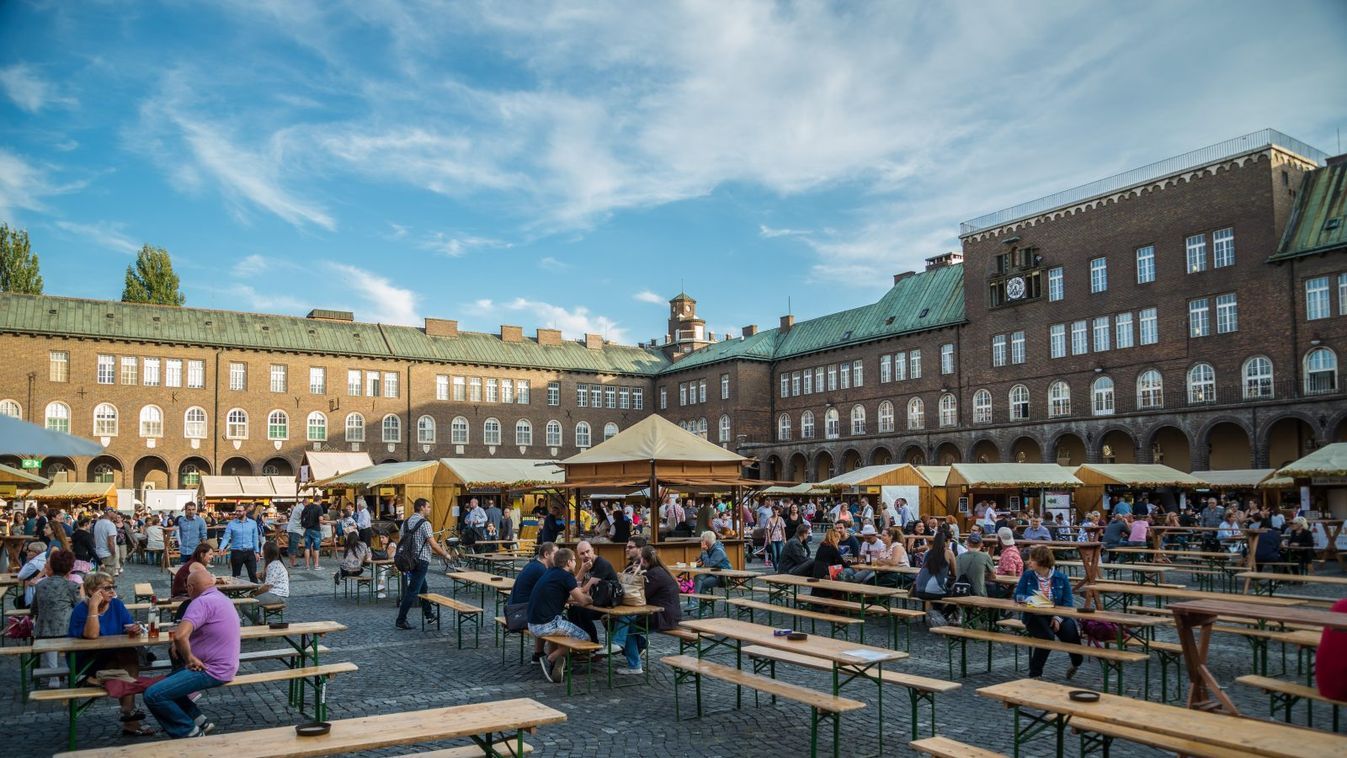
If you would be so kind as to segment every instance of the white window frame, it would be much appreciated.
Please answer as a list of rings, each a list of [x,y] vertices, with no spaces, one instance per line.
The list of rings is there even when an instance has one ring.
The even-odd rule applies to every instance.
[[[1216,376],[1214,368],[1210,363],[1200,362],[1191,367],[1186,374],[1187,397],[1189,404],[1207,404],[1216,402]]]
[[[149,439],[158,439],[164,437],[164,417],[162,409],[156,405],[151,404],[141,407],[139,415],[138,425],[139,437]]]
[[[159,358],[151,358],[147,357],[142,360],[142,386],[149,387],[156,387],[161,385],[161,375],[160,371],[161,363]]]
[[[1050,358],[1054,359],[1065,358],[1067,354],[1067,337],[1066,324],[1054,324],[1049,327]]]
[[[620,430],[616,422],[606,422],[603,429],[603,441],[607,441],[618,434]],[[706,419],[702,419],[703,424]]]
[[[449,393],[450,379],[449,375],[436,375],[435,380],[435,399],[438,401],[449,401]]]
[[[1064,269],[1060,266],[1048,268],[1047,277],[1047,293],[1049,302],[1056,302],[1064,299]]]
[[[281,364],[271,364],[269,368],[269,388],[271,393],[284,393],[287,391],[288,379],[288,366]]]
[[[455,375],[451,377],[451,400],[454,402],[466,402],[467,396],[467,384],[466,377]]]
[[[1186,270],[1188,274],[1203,272],[1207,269],[1206,246],[1206,234],[1189,235],[1185,240],[1186,262]]]
[[[522,447],[530,447],[532,444],[532,427],[531,422],[527,419],[518,419],[515,425],[515,445]]]
[[[1071,397],[1070,386],[1067,382],[1059,380],[1051,383],[1048,389],[1048,410],[1050,419],[1071,416]]]
[[[247,364],[243,362],[230,362],[229,367],[229,391],[247,391]]]
[[[1136,249],[1136,284],[1154,283],[1156,276],[1155,249],[1153,245],[1147,245]]]
[[[1071,354],[1074,356],[1088,353],[1088,320],[1078,320],[1071,323]]]
[[[187,387],[193,389],[200,389],[205,387],[204,372],[205,366],[204,361],[200,360],[189,359],[187,362],[187,377],[186,379]]]
[[[545,426],[545,441],[547,447],[558,448],[562,446],[563,442],[562,426],[559,421],[552,419],[547,422]]]
[[[1015,365],[1020,365],[1026,363],[1026,336],[1024,330],[1016,330],[1010,334],[1010,362]]]
[[[381,438],[383,443],[400,443],[402,426],[400,417],[395,414],[387,414],[381,421]]]
[[[175,359],[171,358],[164,361],[164,386],[174,388],[179,388],[182,386],[183,374],[183,363],[181,359]]]
[[[1012,387],[1008,393],[1009,413],[1009,418],[1012,422],[1028,420],[1031,414],[1031,395],[1027,387],[1021,383]]]
[[[1188,306],[1189,339],[1210,336],[1210,328],[1209,299],[1204,297],[1190,300]]]
[[[499,447],[502,443],[502,430],[501,423],[496,417],[488,417],[483,422],[483,437],[482,441],[484,445]]]
[[[549,407],[558,407],[560,404],[560,382],[549,382],[547,386],[546,402]],[[663,398],[664,388],[661,388],[661,394]],[[661,408],[665,407],[663,400],[661,402]]]
[[[113,403],[101,403],[95,406],[93,413],[93,437],[117,437],[119,432],[119,411]]]
[[[894,354],[894,380],[897,382],[906,381],[908,377],[908,370],[907,354],[905,350]]]
[[[1216,334],[1224,334],[1238,331],[1238,306],[1236,292],[1217,295],[1215,299],[1216,321]]]
[[[857,436],[866,434],[866,414],[864,406],[860,404],[856,404],[852,408],[849,414],[850,418],[851,436]]]
[[[1137,410],[1159,409],[1164,407],[1164,383],[1163,376],[1157,369],[1147,369],[1138,375],[1136,384],[1137,400]]]
[[[801,439],[810,439],[814,438],[816,429],[814,415],[812,411],[806,410],[801,415],[800,429],[801,435]]]
[[[1339,385],[1338,374],[1338,360],[1335,352],[1327,347],[1316,347],[1307,352],[1303,360],[1304,372],[1304,386],[1306,394],[1325,394],[1337,391]]]
[[[451,444],[458,445],[466,445],[470,444],[470,425],[467,418],[461,415],[453,418],[450,425],[451,437]]]
[[[1106,292],[1108,288],[1107,263],[1107,257],[1100,257],[1089,260],[1091,294],[1095,294]]]
[[[1233,228],[1223,228],[1212,232],[1213,269],[1231,266],[1235,265],[1235,253],[1234,232]]]
[[[726,414],[722,414],[718,421],[718,439],[720,443],[725,444],[730,442],[732,429],[730,416]]]
[[[778,415],[777,430],[777,437],[778,441],[791,441],[791,419],[789,413],[782,413]]]
[[[949,375],[954,373],[954,345],[951,343],[943,343],[940,348],[940,355],[941,371],[942,375]]]
[[[322,411],[313,411],[308,414],[305,422],[306,436],[306,440],[312,442],[323,442],[327,440],[327,417]]]
[[[730,376],[727,372],[720,375],[720,400],[728,400],[730,396]]]
[[[1241,367],[1242,386],[1244,399],[1249,400],[1272,399],[1275,395],[1275,389],[1274,378],[1275,370],[1271,360],[1266,355],[1255,355],[1246,360]]]
[[[1329,289],[1329,276],[1320,276],[1306,279],[1304,283],[1306,310],[1306,320],[1317,320],[1327,318],[1331,315],[1331,307]]]
[[[434,445],[437,441],[437,423],[433,416],[422,414],[417,420],[417,440],[418,444],[427,445]]]
[[[363,375],[361,371],[357,369],[347,369],[348,376],[347,381],[347,395],[353,397],[358,397],[362,396],[363,380]]]
[[[55,383],[67,383],[69,380],[69,351],[49,351],[49,381]]]
[[[344,421],[344,438],[347,443],[363,443],[366,439],[366,425],[363,415],[359,413],[352,413],[347,415]]]
[[[863,387],[863,362],[860,358],[852,361],[852,386],[856,388]]]
[[[52,401],[47,404],[44,413],[44,428],[50,431],[56,431],[70,434],[71,416],[69,406],[62,401]]]
[[[247,412],[240,408],[233,408],[226,413],[226,427],[225,438],[232,440],[246,440],[249,436],[249,420]]]
[[[1007,365],[1007,336],[1004,334],[993,335],[991,348],[992,355],[992,359],[991,363],[993,367],[1001,367]]]
[[[274,409],[268,413],[266,422],[267,426],[267,439],[270,441],[283,441],[288,440],[288,415],[284,410]]]
[[[1107,376],[1098,376],[1091,384],[1091,402],[1093,415],[1098,416],[1114,415],[1116,411],[1116,391],[1115,384],[1112,378]]]
[[[115,356],[108,354],[98,354],[96,360],[96,383],[102,385],[111,385],[115,383],[116,377],[116,360]]]
[[[838,439],[840,436],[840,414],[836,408],[829,408],[825,411],[824,430],[826,439]]]
[[[879,364],[879,380],[880,384],[892,382],[892,356],[889,354],[880,355]]]
[[[879,403],[877,411],[877,427],[880,434],[892,433],[895,431],[894,422],[894,407],[892,402],[888,400],[884,400]]]
[[[924,403],[922,399],[918,397],[914,397],[909,400],[906,408],[907,424],[907,430],[912,431],[921,430],[925,428],[924,414]]]
[[[957,426],[957,397],[951,393],[947,393],[941,396],[938,405],[938,419],[940,428],[952,428]]]
[[[985,389],[980,389],[973,394],[973,423],[978,424],[988,424],[993,422],[993,406],[991,393]]]
[[[1116,349],[1128,349],[1134,347],[1133,316],[1134,315],[1130,312],[1116,314],[1114,318],[1115,346]]]
[[[1139,310],[1139,337],[1138,344],[1143,345],[1159,344],[1158,326],[1158,312],[1155,307]]]
[[[592,438],[592,431],[590,425],[585,421],[579,421],[575,427],[575,446],[581,449],[585,449],[591,446]]]
[[[184,413],[184,439],[206,439],[208,432],[208,418],[204,409],[198,406],[194,406],[187,409]]]
[[[912,379],[920,379],[922,375],[922,359],[921,350],[917,349],[913,349],[908,352],[909,360],[909,377]]]
[[[309,393],[313,395],[326,395],[326,367],[312,366],[309,369]]]
[[[133,386],[138,384],[139,380],[138,361],[137,357],[131,356],[123,356],[120,360],[120,382],[122,385]]]
[[[1094,317],[1092,326],[1093,348],[1093,352],[1105,352],[1111,350],[1111,341],[1110,332],[1111,320],[1109,316]]]

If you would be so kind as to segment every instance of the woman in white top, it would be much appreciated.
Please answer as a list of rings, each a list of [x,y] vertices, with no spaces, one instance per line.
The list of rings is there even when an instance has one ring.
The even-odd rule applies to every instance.
[[[289,577],[284,562],[280,560],[280,551],[275,542],[268,541],[263,547],[263,558],[265,566],[264,582],[255,592],[255,597],[259,604],[269,604],[280,603],[284,604],[289,595]]]

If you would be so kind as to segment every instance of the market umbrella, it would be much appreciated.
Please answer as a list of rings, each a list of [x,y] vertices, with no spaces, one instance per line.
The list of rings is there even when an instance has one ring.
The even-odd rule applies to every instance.
[[[51,457],[94,456],[103,452],[103,446],[95,442],[60,432],[49,430],[23,420],[0,414],[0,454],[40,457]]]

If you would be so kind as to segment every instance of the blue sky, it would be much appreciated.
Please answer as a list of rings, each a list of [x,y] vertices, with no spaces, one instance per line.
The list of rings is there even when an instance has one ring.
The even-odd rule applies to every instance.
[[[465,328],[493,331],[500,323],[559,327],[572,337],[591,330],[628,343],[664,334],[665,301],[684,286],[717,333],[774,324],[788,304],[800,319],[873,301],[897,272],[920,267],[923,258],[957,248],[958,221],[1257,129],[1271,126],[1333,154],[1347,119],[1347,6],[1341,2],[931,3],[585,2],[32,2],[0,1],[0,219],[30,231],[50,294],[116,299],[127,262],[145,241],[171,250],[190,305],[301,314],[316,306],[354,310],[358,319],[417,324],[426,315],[459,319]]]

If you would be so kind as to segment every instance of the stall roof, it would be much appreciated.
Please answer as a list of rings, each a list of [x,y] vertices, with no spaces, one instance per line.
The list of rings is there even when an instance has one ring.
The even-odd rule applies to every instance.
[[[949,476],[950,466],[942,466],[920,465],[915,467],[930,483],[933,486],[941,487],[946,485],[948,474]]]
[[[820,482],[816,486],[823,487],[852,486],[864,485],[872,480],[902,468],[909,464],[888,464],[886,465],[875,465],[858,468]]]
[[[1274,473],[1275,469],[1250,469],[1195,471],[1192,475],[1213,487],[1236,487],[1253,488],[1263,484]]]
[[[957,463],[951,465],[946,484],[988,489],[1012,489],[1026,487],[1056,487],[1073,488],[1081,486],[1082,482],[1071,473],[1073,469],[1055,464],[1011,463]]]
[[[309,482],[320,482],[327,479],[373,466],[373,461],[367,452],[307,452],[304,457],[304,463],[309,466],[310,470]]]
[[[1276,472],[1276,477],[1306,478],[1325,477],[1347,477],[1347,442],[1339,442],[1326,445],[1315,451],[1283,467]]]
[[[371,466],[326,480],[316,482],[316,486],[325,488],[336,487],[366,487],[394,483],[400,478],[427,468],[443,465],[439,460],[429,461],[395,462]]]
[[[813,483],[805,482],[789,486],[774,486],[763,490],[761,494],[774,496],[823,494],[827,492],[826,488],[821,487],[819,483]]]
[[[0,464],[0,483],[6,484],[29,485],[33,484],[44,487],[49,485],[50,481],[47,479],[27,471]]]
[[[706,440],[657,415],[651,415],[604,442],[563,461],[562,465],[576,465],[646,461],[669,461],[699,463],[743,462],[747,459]]]
[[[441,462],[460,480],[469,488],[487,486],[503,488],[523,488],[564,481],[564,473],[555,462],[528,459],[441,458]]]
[[[201,499],[227,499],[248,498],[271,499],[296,499],[298,495],[294,478],[282,476],[223,476],[201,475],[199,490]]]
[[[1206,484],[1205,480],[1162,464],[1106,463],[1102,464],[1082,464],[1076,471],[1085,470],[1110,480],[1114,484],[1135,487],[1200,487]]]
[[[46,488],[32,491],[26,497],[35,500],[85,500],[112,497],[115,491],[115,485],[111,483],[81,482],[55,482]]]

